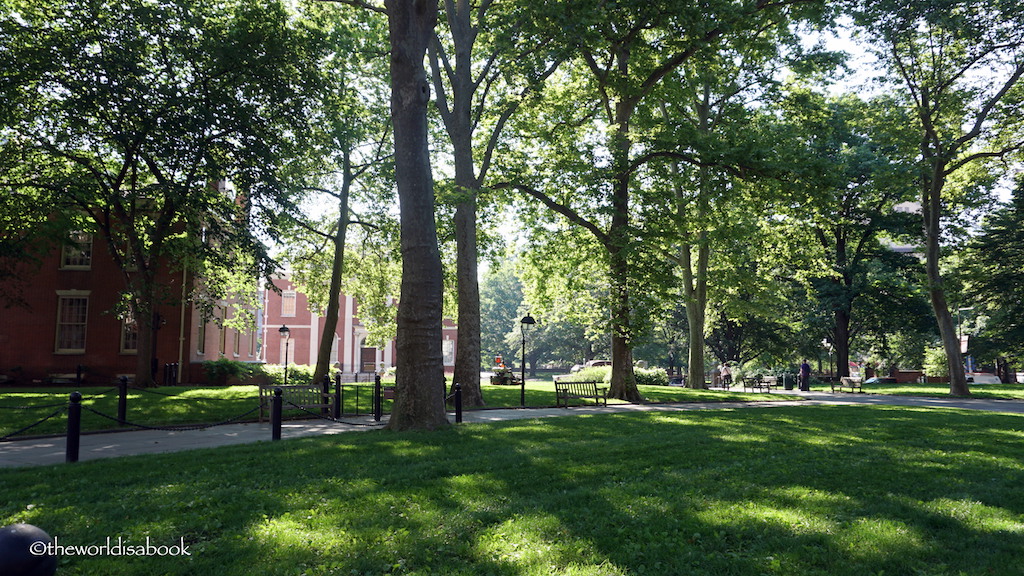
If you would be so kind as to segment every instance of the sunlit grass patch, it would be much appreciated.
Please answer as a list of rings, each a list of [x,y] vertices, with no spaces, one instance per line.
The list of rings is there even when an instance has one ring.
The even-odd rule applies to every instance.
[[[238,575],[465,574],[704,575],[1021,574],[1019,559],[1024,548],[1024,445],[1001,441],[1009,432],[1024,430],[1024,416],[953,411],[848,406],[757,409],[554,418],[459,426],[435,433],[371,432],[19,470],[0,470],[0,523],[33,522],[68,543],[92,543],[108,535],[168,542],[184,539],[195,553],[189,558],[64,558],[60,574],[199,574]]]

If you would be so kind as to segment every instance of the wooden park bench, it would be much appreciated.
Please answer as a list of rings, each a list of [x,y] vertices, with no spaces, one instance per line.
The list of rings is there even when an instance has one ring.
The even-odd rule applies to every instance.
[[[259,392],[260,408],[258,421],[263,422],[264,418],[270,414],[275,388],[282,388],[282,411],[302,409],[317,415],[331,410],[332,406],[330,394],[324,394],[322,385],[310,385],[290,385],[286,386],[268,385],[259,385]]]
[[[778,378],[774,376],[764,376],[758,375],[756,376],[742,378],[744,392],[746,392],[749,387],[752,390],[762,390],[770,394],[772,388],[778,388]]]
[[[555,385],[556,401],[558,406],[568,408],[570,399],[592,399],[596,405],[607,405],[607,388],[603,386],[599,387],[600,382],[590,381],[583,382],[577,381],[556,381]]]
[[[859,391],[863,393],[862,384],[862,379],[859,377],[841,377],[838,382],[833,381],[831,385],[832,391],[834,393],[837,389],[842,393],[847,387],[851,393]]]

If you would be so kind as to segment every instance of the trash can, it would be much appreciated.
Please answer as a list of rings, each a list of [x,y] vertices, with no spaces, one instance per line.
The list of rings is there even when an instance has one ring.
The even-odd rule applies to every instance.
[[[785,373],[780,376],[782,377],[784,390],[793,390],[794,388],[795,375],[787,373]]]

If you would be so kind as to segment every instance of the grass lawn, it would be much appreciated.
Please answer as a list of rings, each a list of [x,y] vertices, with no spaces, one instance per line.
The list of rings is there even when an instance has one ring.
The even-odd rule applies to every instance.
[[[253,421],[257,420],[258,391],[256,386],[200,387],[172,386],[143,390],[130,388],[127,403],[127,421],[149,426],[186,425],[200,423],[216,423],[243,417],[238,421]],[[69,395],[75,388],[2,388],[0,392],[0,438],[21,430],[67,405]],[[779,400],[781,395],[699,390],[654,386],[641,386],[641,393],[653,402],[722,402],[742,400]],[[83,406],[113,417],[117,415],[118,394],[116,388],[83,388]],[[483,391],[488,408],[520,407],[521,392],[519,387],[485,385]],[[372,409],[372,384],[346,385],[345,412],[368,414]],[[526,406],[553,406],[555,402],[553,382],[549,381],[527,381]],[[118,422],[83,409],[82,427],[85,432],[123,428]],[[66,430],[66,417],[62,414],[14,438],[30,435],[63,434]],[[384,401],[384,412],[390,411],[391,400]]]
[[[0,524],[27,522],[41,527],[65,545],[90,545],[121,537],[126,544],[189,545],[189,557],[63,557],[58,575],[356,575],[369,574],[620,575],[1024,575],[1024,417],[1016,415],[864,406],[795,407],[584,416],[457,426],[434,433],[369,432],[26,469],[0,470]]]

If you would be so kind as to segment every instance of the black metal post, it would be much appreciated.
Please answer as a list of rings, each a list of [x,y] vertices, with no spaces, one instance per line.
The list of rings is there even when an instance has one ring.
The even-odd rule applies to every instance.
[[[341,414],[342,399],[341,386],[341,372],[337,372],[335,379],[335,389],[333,401],[333,416],[335,419],[340,418]]]
[[[526,365],[525,358],[526,345],[525,328],[521,326],[522,338],[522,354],[521,361],[522,359],[521,371],[521,407],[525,407],[525,369]]]
[[[118,409],[117,416],[119,423],[124,424],[126,423],[127,403],[127,394],[128,380],[126,376],[120,376],[118,386],[119,390]]]
[[[462,388],[460,383],[455,383],[454,386],[455,391],[454,393],[455,415],[456,423],[462,423],[462,413],[463,409],[462,402]]]
[[[274,388],[274,395],[272,399],[271,416],[272,440],[276,441],[281,439],[282,412],[283,406],[283,390],[279,387]]]
[[[328,418],[333,410],[327,406],[331,397],[330,389],[331,383],[329,373],[324,375],[321,388],[321,401],[320,403],[324,405],[321,410],[321,415]]]
[[[290,339],[286,337],[285,344],[285,355],[284,372],[283,376],[284,380],[284,385],[288,385],[288,363],[289,349]]]
[[[380,422],[382,418],[382,392],[381,379],[379,374],[375,375],[373,407],[374,415],[374,421]]]
[[[82,394],[76,391],[70,394],[68,410],[67,432],[66,439],[66,462],[71,463],[79,461],[79,455],[81,424],[81,408]]]

